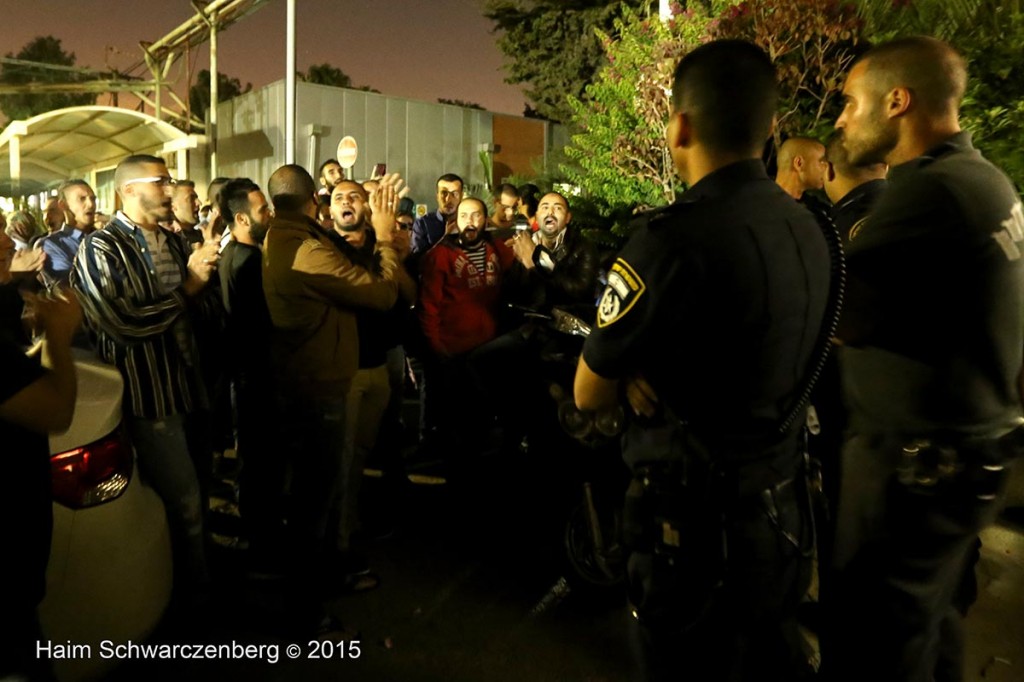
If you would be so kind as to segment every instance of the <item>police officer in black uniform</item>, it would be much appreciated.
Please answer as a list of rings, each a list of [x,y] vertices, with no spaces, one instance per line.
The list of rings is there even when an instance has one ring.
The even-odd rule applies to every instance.
[[[967,84],[964,60],[944,42],[918,36],[874,47],[853,66],[844,88],[846,105],[837,123],[852,164],[889,163],[889,187],[848,249],[849,290],[840,330],[845,345],[839,358],[851,425],[844,446],[836,554],[837,596],[843,599],[835,620],[846,627],[836,639],[836,657],[822,661],[838,679],[929,680],[962,679],[958,666],[939,668],[936,661],[960,650],[959,615],[953,607],[953,597],[966,569],[974,571],[969,557],[978,532],[994,518],[1004,477],[1004,434],[1012,433],[1023,413],[1018,387],[1024,344],[1024,213],[1019,199],[1007,177],[982,157],[959,126],[959,105]]]
[[[829,356],[811,396],[816,427],[812,427],[808,447],[814,466],[820,468],[824,497],[818,500],[824,504],[816,510],[816,528],[818,532],[818,601],[803,604],[801,622],[816,631],[823,658],[829,649],[833,629],[825,617],[831,613],[828,607],[831,600],[833,583],[830,568],[835,536],[835,505],[839,495],[840,455],[847,423],[847,414],[842,399],[837,353],[833,352]],[[886,175],[888,168],[884,163],[856,166],[852,165],[842,144],[842,136],[835,133],[826,146],[826,167],[824,179],[824,190],[830,201],[829,216],[838,236],[846,247],[864,224],[871,210],[887,187]]]
[[[676,67],[667,142],[680,176],[690,187],[673,206],[648,216],[612,266],[594,330],[586,343],[576,377],[575,396],[580,409],[598,409],[615,403],[624,384],[633,404],[638,389],[659,410],[645,426],[632,428],[624,453],[636,476],[627,499],[632,552],[629,567],[630,599],[638,615],[647,677],[656,679],[733,680],[798,680],[801,657],[796,635],[794,611],[806,589],[813,544],[800,480],[802,411],[784,427],[784,416],[793,410],[820,343],[830,285],[829,246],[813,216],[770,180],[759,154],[771,132],[778,97],[775,70],[761,49],[741,41],[715,41],[690,52]]]
[[[832,203],[830,216],[845,246],[855,237],[866,220],[867,216],[887,188],[888,184],[886,178],[888,166],[883,163],[855,166],[850,163],[849,157],[842,144],[842,134],[835,134],[826,147],[826,166],[824,190]]]

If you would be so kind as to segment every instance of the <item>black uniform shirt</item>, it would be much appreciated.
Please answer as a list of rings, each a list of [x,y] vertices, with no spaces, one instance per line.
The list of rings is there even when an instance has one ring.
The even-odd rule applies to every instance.
[[[834,205],[830,212],[831,218],[843,242],[844,247],[848,247],[851,239],[855,238],[866,221],[866,217],[888,186],[887,180],[881,179],[876,179],[865,182],[851,190]]]
[[[973,149],[968,133],[958,133],[917,159],[890,169],[888,189],[848,249],[849,290],[840,336],[848,343],[841,356],[844,388],[853,427],[861,432],[912,434],[943,432],[989,436],[1008,427],[1021,412],[1016,383],[1021,368],[1024,343],[1024,217],[1020,200],[1006,176]]]
[[[804,376],[821,327],[830,282],[830,260],[826,241],[813,216],[769,179],[761,160],[748,160],[723,167],[699,181],[672,206],[655,214],[636,231],[609,272],[609,283],[600,302],[597,323],[584,348],[584,357],[591,370],[606,378],[624,378],[638,370],[678,417],[689,420],[694,432],[716,440],[770,432],[790,406],[798,383]]]

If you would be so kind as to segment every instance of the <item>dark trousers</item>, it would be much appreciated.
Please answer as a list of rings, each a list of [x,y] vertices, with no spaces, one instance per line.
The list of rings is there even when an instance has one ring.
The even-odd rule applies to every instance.
[[[346,393],[329,397],[279,393],[277,403],[280,444],[292,473],[288,510],[287,556],[290,563],[290,618],[301,633],[315,627],[325,616],[324,598],[327,579],[327,561],[332,546],[325,541],[332,502],[340,484],[340,470],[341,454],[345,445],[346,419]]]
[[[339,465],[345,442],[346,418],[346,394],[330,397],[288,395],[281,395],[278,404],[278,422],[282,447],[292,472],[288,518],[290,539],[293,546],[293,557],[300,571],[317,570],[319,561],[328,550],[325,539],[332,501],[340,482]]]
[[[493,411],[482,395],[475,375],[470,368],[470,359],[476,351],[453,357],[425,356],[423,360],[425,383],[429,388],[424,396],[423,412],[428,415],[432,430],[425,435],[436,455],[448,461],[461,462],[479,451],[483,436],[487,430],[487,420],[493,417]]]
[[[962,651],[961,612],[966,576],[971,583],[978,532],[996,517],[999,494],[988,495],[1004,487],[1003,472],[988,472],[968,461],[964,471],[926,493],[900,484],[895,475],[903,443],[896,440],[858,435],[848,440],[843,449],[843,465],[835,555],[834,613],[830,617],[836,633],[832,656],[822,661],[832,679],[929,682],[938,675],[945,680],[962,680],[961,665],[952,654]]]
[[[682,562],[659,554],[634,553],[629,560],[629,598],[639,613],[634,640],[638,646],[645,680],[799,680],[807,669],[796,625],[796,608],[809,583],[811,566],[808,506],[800,487],[790,483],[774,494],[775,515],[759,500],[745,501],[725,516],[727,556],[718,589],[705,584],[705,571],[685,567],[685,561],[702,561],[702,557],[685,557]]]
[[[239,373],[234,382],[236,397],[238,454],[245,461],[239,480],[239,507],[251,547],[258,552],[278,550],[282,540],[284,513],[284,488],[287,471],[287,459],[278,444],[275,425],[280,420],[275,408],[273,383],[262,377],[258,370],[248,373]]]

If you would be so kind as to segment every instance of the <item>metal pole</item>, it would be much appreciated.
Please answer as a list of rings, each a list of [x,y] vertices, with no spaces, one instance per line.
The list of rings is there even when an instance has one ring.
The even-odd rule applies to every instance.
[[[11,179],[11,193],[14,198],[21,195],[21,181],[20,134],[15,133],[10,137],[9,144],[9,168]]]
[[[287,36],[286,59],[285,136],[286,134],[285,164],[295,164],[296,128],[296,61],[295,57],[296,51],[296,0],[287,0]]]
[[[157,119],[162,120],[162,103],[161,101],[162,85],[163,80],[158,67],[154,72],[156,78],[154,115]]]
[[[218,118],[217,114],[219,101],[218,92],[219,78],[217,60],[217,18],[214,14],[210,19],[209,29],[210,33],[210,97],[209,128],[207,132],[210,148],[210,164],[211,180],[218,176],[217,140],[218,131],[217,126]]]

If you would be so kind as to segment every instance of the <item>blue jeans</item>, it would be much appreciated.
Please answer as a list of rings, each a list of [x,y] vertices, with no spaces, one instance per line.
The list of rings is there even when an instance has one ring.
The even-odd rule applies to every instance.
[[[176,586],[181,587],[182,583],[194,585],[201,584],[209,580],[204,547],[203,514],[199,482],[194,464],[189,452],[184,415],[178,414],[161,419],[149,419],[129,416],[128,427],[136,452],[141,475],[163,500],[173,540]]]

